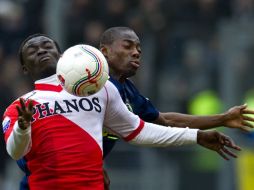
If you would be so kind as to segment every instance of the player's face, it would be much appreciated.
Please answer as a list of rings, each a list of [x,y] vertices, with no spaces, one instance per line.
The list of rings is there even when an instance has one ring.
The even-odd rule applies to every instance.
[[[126,32],[122,32],[122,33],[118,39],[114,41],[110,47],[110,51],[108,52],[107,59],[109,64],[113,71],[118,73],[122,78],[125,78],[130,77],[136,74],[136,72],[140,65],[141,51],[140,42],[138,36],[132,31],[124,31]]]
[[[24,63],[23,69],[25,73],[29,73],[32,77],[32,78],[36,80],[42,78],[47,77],[56,73],[56,65],[58,60],[60,56],[60,54],[57,49],[55,44],[54,41],[49,38],[43,36],[39,36],[34,38],[33,38],[26,42],[26,43],[23,47],[22,52]]]

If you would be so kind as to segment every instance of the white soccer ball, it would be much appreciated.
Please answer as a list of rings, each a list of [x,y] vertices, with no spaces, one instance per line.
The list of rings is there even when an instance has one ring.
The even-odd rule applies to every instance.
[[[82,45],[76,45],[67,49],[63,54],[59,60],[57,64],[57,68],[56,72],[58,80],[65,90],[70,93],[77,96],[88,96],[93,94],[99,91],[104,85],[109,78],[108,65],[106,60],[103,54],[96,48],[89,45],[85,45],[81,44]]]

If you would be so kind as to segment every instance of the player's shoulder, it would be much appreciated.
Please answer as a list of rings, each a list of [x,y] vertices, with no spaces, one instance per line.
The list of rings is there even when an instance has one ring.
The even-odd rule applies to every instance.
[[[115,99],[115,97],[119,95],[120,97],[118,90],[114,84],[110,81],[109,80],[105,83],[104,88],[104,89],[108,98],[113,99],[111,98]]]
[[[16,99],[6,108],[5,113],[6,115],[6,113],[16,111],[16,106],[19,106],[20,104],[20,100],[21,98],[25,100],[25,103],[28,99],[32,98],[32,96],[36,93],[35,91],[31,91],[31,92],[25,94]]]
[[[20,99],[17,99],[13,101],[5,110],[4,115],[3,113],[4,116],[9,115],[15,114],[16,112],[16,106],[20,105],[19,100]]]
[[[107,79],[107,83],[106,81],[104,88],[105,87],[106,90],[117,90],[115,86],[112,81],[108,80]]]
[[[133,93],[134,94],[140,94],[140,93],[138,89],[135,85],[133,81],[131,79],[127,78],[125,81],[125,89],[128,89],[128,91]]]

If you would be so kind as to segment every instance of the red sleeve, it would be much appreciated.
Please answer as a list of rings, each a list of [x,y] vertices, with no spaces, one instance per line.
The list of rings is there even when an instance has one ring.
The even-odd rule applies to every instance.
[[[18,117],[18,113],[15,106],[20,105],[19,100],[17,100],[11,104],[6,110],[3,116],[3,120],[2,124],[4,136],[5,141],[7,141],[7,140],[13,129],[13,127],[15,123],[16,122]]]

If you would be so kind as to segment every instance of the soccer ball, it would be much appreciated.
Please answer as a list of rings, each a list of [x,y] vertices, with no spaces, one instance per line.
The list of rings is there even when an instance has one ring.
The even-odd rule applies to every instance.
[[[85,45],[81,44],[82,45],[76,45],[71,47],[66,50],[60,58],[57,64],[57,68],[56,72],[58,80],[65,90],[70,93],[77,96],[88,96],[94,94],[100,90],[104,85],[109,78],[108,69],[108,65],[106,60],[103,54],[96,48],[89,45]]]

